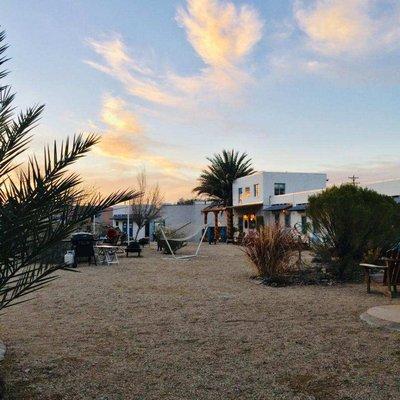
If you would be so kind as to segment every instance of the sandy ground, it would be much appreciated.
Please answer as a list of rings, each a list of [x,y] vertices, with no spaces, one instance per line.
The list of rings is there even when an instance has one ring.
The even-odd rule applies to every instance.
[[[60,279],[39,293],[33,301],[10,309],[1,318],[1,337],[8,347],[7,359],[0,366],[8,384],[8,399],[113,399],[352,399],[400,399],[400,333],[387,332],[369,326],[359,320],[359,314],[374,305],[391,304],[390,300],[379,295],[366,295],[364,285],[273,288],[263,286],[250,279],[251,271],[239,248],[229,245],[210,246],[205,244],[201,258],[189,261],[166,260],[152,249],[146,248],[143,258],[122,259],[119,266],[80,266],[80,273],[63,273]]]

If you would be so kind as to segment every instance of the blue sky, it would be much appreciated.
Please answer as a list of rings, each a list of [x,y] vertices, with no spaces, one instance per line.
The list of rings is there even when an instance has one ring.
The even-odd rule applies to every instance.
[[[18,106],[24,107],[34,103],[46,103],[46,111],[36,134],[34,149],[38,151],[44,143],[81,131],[98,132],[103,138],[92,154],[76,165],[90,187],[94,185],[104,191],[133,185],[137,171],[144,167],[153,182],[159,181],[168,201],[189,196],[199,171],[206,163],[206,157],[227,147],[249,152],[256,169],[328,172],[331,182],[340,182],[355,172],[364,182],[399,177],[400,129],[400,3],[394,0],[261,0],[257,1],[189,0],[73,1],[43,1],[2,0],[2,26],[7,32],[11,73],[7,79],[17,93]]]

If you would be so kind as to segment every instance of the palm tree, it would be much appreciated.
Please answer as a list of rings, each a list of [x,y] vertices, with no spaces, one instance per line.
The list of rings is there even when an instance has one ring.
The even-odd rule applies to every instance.
[[[84,221],[114,204],[134,198],[138,195],[132,191],[121,191],[105,197],[96,194],[88,197],[85,193],[80,176],[67,170],[72,164],[87,153],[99,140],[98,136],[91,134],[85,137],[81,134],[56,145],[46,147],[41,161],[34,156],[30,157],[26,165],[17,164],[17,155],[19,162],[21,156],[27,149],[32,137],[31,133],[44,109],[42,105],[29,108],[15,116],[13,102],[15,95],[11,93],[10,86],[0,84],[0,310],[21,301],[21,297],[31,294],[57,277],[53,274],[58,270],[69,270],[67,265],[53,260],[61,241],[66,238]],[[0,32],[0,67],[8,60],[3,55],[7,48],[3,43],[5,36],[5,32]],[[0,69],[0,81],[7,75],[6,71]]]
[[[237,179],[254,173],[251,160],[246,153],[240,153],[232,149],[231,151],[223,150],[221,154],[214,154],[214,156],[206,159],[211,163],[208,167],[203,170],[198,180],[200,184],[192,190],[199,195],[205,195],[216,202],[219,205],[226,207],[231,207],[233,202],[232,187],[233,182]],[[233,213],[231,208],[227,208],[227,235],[230,241],[233,237]]]

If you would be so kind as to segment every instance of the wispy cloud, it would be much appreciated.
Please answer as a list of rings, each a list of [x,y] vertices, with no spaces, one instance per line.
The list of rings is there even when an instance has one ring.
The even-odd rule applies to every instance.
[[[373,53],[377,51],[382,52],[391,50],[399,45],[400,33],[400,8],[398,3],[390,0],[319,0],[311,2],[296,1],[294,8],[295,17],[299,27],[306,36],[307,44],[314,50],[319,53],[331,56],[339,56],[344,54],[355,57]],[[377,8],[378,4],[381,8],[384,2],[390,9]]]
[[[133,95],[153,103],[172,106],[177,104],[178,99],[173,95],[159,82],[154,79],[152,70],[148,67],[140,64],[130,55],[127,48],[121,39],[117,37],[111,40],[105,40],[105,41],[90,39],[86,42],[101,58],[103,62],[96,62],[89,60],[84,61],[89,65],[94,68],[113,77],[121,82],[129,93]]]
[[[221,99],[225,92],[231,93],[240,89],[251,82],[251,76],[245,62],[247,57],[261,38],[263,23],[255,9],[247,5],[237,6],[232,3],[218,0],[188,0],[187,7],[178,8],[176,20],[185,31],[188,40],[199,57],[204,62],[204,66],[194,75],[181,75],[168,69],[156,75],[151,68],[138,62],[133,56],[120,37],[104,41],[91,39],[87,41],[89,45],[101,59],[97,61],[87,60],[88,65],[119,80],[130,94],[154,104],[173,107],[190,108],[200,99],[209,98]],[[228,95],[225,99],[232,99]]]
[[[106,95],[103,101],[103,106],[101,114],[101,121],[110,127],[108,128],[118,131],[134,134],[139,134],[143,132],[143,127],[139,124],[137,116],[126,108],[127,106],[125,101],[120,98],[109,95]]]
[[[154,147],[153,142],[146,133],[136,114],[129,108],[127,103],[121,98],[106,94],[103,99],[100,117],[104,127],[96,127],[96,130],[103,130],[101,141],[97,147],[97,154],[113,159],[116,164],[124,168],[131,167],[138,167],[144,165],[151,167],[151,169],[165,176],[172,176],[183,175],[200,170],[198,166],[178,161],[168,159],[167,157],[157,154]]]
[[[400,4],[393,0],[295,0],[293,4],[293,14],[291,23],[281,23],[268,58],[268,65],[274,79],[285,79],[290,76],[298,78],[306,74],[338,79],[343,83],[389,83],[398,82],[400,77],[398,63],[392,55],[399,55],[400,49]],[[281,33],[287,31],[287,36]]]
[[[243,61],[244,57],[250,53],[256,43],[261,39],[263,23],[255,9],[247,5],[237,6],[230,2],[223,2],[215,0],[189,0],[186,8],[179,8],[177,15],[177,21],[185,28],[187,35],[189,41],[204,63],[215,68],[229,68]]]

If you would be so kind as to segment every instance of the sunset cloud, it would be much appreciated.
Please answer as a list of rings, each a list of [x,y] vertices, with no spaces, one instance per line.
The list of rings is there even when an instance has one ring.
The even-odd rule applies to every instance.
[[[100,142],[96,150],[99,155],[113,159],[116,165],[119,165],[123,169],[135,167],[148,166],[150,170],[164,176],[183,176],[188,173],[198,172],[200,167],[188,163],[172,160],[164,156],[157,154],[153,145],[153,141],[149,138],[135,113],[128,108],[128,104],[122,98],[106,94],[103,99],[100,117],[104,127]]]
[[[188,39],[197,53],[201,57],[205,64],[218,68],[231,67],[241,62],[246,55],[248,55],[256,43],[261,39],[263,23],[255,9],[247,5],[236,6],[231,2],[225,2],[214,0],[189,0],[187,3],[187,9],[179,8],[177,15],[177,21],[185,28]]]
[[[133,95],[153,103],[164,105],[172,106],[177,104],[178,99],[170,93],[162,84],[155,81],[152,77],[153,73],[151,69],[146,66],[140,64],[130,56],[124,43],[118,38],[116,39],[103,41],[91,39],[87,41],[88,45],[102,58],[103,63],[87,60],[85,63],[98,70],[111,76],[121,82],[129,93]]]
[[[147,66],[137,62],[123,42],[119,37],[104,41],[90,39],[87,42],[97,55],[101,57],[101,62],[85,61],[88,65],[119,80],[130,94],[154,104],[159,105],[184,109],[191,108],[199,99],[210,98],[230,100],[232,94],[252,82],[251,76],[245,65],[246,57],[250,54],[257,42],[261,39],[263,23],[255,9],[247,5],[237,6],[230,2],[218,0],[188,0],[186,8],[180,7],[177,12],[176,20],[184,29],[189,42],[204,63],[203,67],[193,75],[181,75],[168,68],[162,73],[156,74]],[[224,97],[226,93],[230,94]]]
[[[104,99],[101,114],[101,119],[104,124],[108,125],[110,129],[135,134],[140,134],[143,130],[142,126],[139,124],[137,116],[130,112],[127,108],[126,102],[120,98],[107,95]]]
[[[295,18],[299,27],[307,37],[307,44],[314,50],[322,54],[336,56],[343,54],[352,55],[363,55],[378,51],[385,51],[390,50],[399,45],[400,33],[400,6],[389,0],[335,0],[317,0],[312,2],[296,1],[294,8]],[[382,6],[384,2],[390,10],[377,10],[378,3]]]

